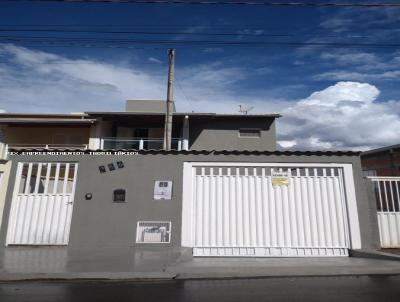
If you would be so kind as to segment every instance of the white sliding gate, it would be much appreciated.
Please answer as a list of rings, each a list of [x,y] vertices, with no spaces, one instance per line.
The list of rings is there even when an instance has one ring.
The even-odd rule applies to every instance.
[[[74,197],[78,165],[77,163],[51,163],[18,163],[14,190],[9,219],[6,245],[64,245],[68,244]]]
[[[182,235],[182,245],[193,247],[193,256],[255,256],[259,257],[278,256],[294,257],[305,256],[347,256],[349,247],[360,248],[360,238],[352,171],[351,165],[285,164],[185,163]],[[287,184],[280,184],[272,180],[277,171],[282,173]],[[344,185],[344,170],[348,173],[349,181]],[[352,217],[352,227],[348,222],[348,210]],[[351,199],[351,203],[346,203],[346,199]],[[349,233],[353,236],[350,243]]]
[[[386,248],[400,248],[400,177],[367,177],[373,182],[375,190],[375,195],[377,203],[377,212],[381,247]]]

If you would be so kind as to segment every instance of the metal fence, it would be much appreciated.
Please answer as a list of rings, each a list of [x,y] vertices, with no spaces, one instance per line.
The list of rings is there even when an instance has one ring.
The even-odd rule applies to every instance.
[[[142,138],[103,138],[101,142],[101,149],[124,149],[147,150],[163,150],[163,138],[150,138],[146,139]],[[178,138],[172,138],[171,149],[180,151],[184,149],[183,140]]]
[[[396,248],[400,247],[400,177],[368,177],[372,182],[374,186],[374,190],[377,206],[377,212],[381,246],[385,248]]]
[[[372,181],[374,185],[374,189],[377,203],[378,212],[400,212],[400,177],[367,177]]]

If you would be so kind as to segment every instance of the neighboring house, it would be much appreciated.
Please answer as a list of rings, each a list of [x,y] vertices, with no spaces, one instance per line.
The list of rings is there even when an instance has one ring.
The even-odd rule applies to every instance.
[[[163,103],[147,101],[131,101],[124,112],[90,112],[80,115],[89,151],[62,155],[65,146],[55,149],[55,154],[34,154],[44,148],[31,148],[31,153],[9,156],[13,162],[0,235],[0,244],[8,247],[22,245],[67,245],[64,252],[85,253],[104,247],[119,248],[131,247],[141,258],[164,259],[161,255],[176,255],[175,259],[189,252],[192,256],[233,257],[301,257],[348,256],[349,250],[372,249],[379,245],[375,212],[368,200],[362,176],[359,152],[318,152],[276,151],[275,120],[279,114],[240,115],[204,113],[173,113],[174,151],[161,150],[165,117]],[[107,154],[89,155],[92,149],[105,149]],[[70,125],[65,128],[66,132],[74,127]],[[40,144],[51,144],[49,140]]]
[[[165,101],[128,101],[126,111],[120,112],[93,112],[70,114],[22,114],[0,113],[0,126],[3,133],[3,142],[13,149],[40,148],[51,149],[116,149],[159,150],[163,148],[164,125],[165,119]],[[276,149],[276,142],[275,119],[281,116],[277,114],[262,114],[252,115],[230,114],[200,113],[181,113],[173,112],[172,149],[179,150],[251,150],[268,150],[272,151]]]
[[[36,148],[44,148],[48,149],[59,148],[87,149],[90,135],[91,126],[95,124],[97,120],[89,118],[85,113],[67,114],[26,114],[0,113],[0,129],[2,133],[2,142],[7,144],[11,148],[17,149]]]
[[[381,247],[386,248],[400,248],[400,144],[398,144],[367,151],[361,154],[361,162],[364,176],[371,182],[375,197],[378,216],[378,224],[381,243]]]
[[[361,160],[363,172],[365,176],[400,176],[400,144],[396,144],[398,145],[394,145],[376,149],[367,151],[361,154]]]

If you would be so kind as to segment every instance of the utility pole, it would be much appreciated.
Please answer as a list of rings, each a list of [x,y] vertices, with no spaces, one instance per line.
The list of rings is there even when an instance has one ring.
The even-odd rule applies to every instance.
[[[173,84],[174,80],[175,58],[175,49],[169,49],[168,52],[169,63],[168,80],[167,92],[166,113],[165,121],[164,138],[164,150],[171,150],[172,132],[172,115],[174,102],[173,99]]]

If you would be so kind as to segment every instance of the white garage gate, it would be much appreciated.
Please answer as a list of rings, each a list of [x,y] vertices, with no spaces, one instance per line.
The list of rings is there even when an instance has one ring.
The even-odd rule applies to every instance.
[[[68,244],[73,204],[78,165],[77,163],[18,163],[13,195],[9,219],[6,245],[64,245]]]
[[[182,245],[192,247],[194,256],[254,256],[258,257],[279,256],[295,257],[302,256],[347,256],[349,247],[360,248],[359,230],[352,171],[351,165],[313,164],[288,164],[210,163],[185,163],[184,172],[184,186],[182,236]],[[350,225],[348,215],[351,215]]]

